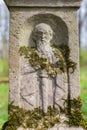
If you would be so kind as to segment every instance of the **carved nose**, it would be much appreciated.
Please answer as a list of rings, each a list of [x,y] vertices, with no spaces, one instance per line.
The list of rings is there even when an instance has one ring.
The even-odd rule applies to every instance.
[[[42,38],[45,38],[46,36],[43,32],[42,34]]]
[[[42,33],[42,37],[44,37],[44,33]]]

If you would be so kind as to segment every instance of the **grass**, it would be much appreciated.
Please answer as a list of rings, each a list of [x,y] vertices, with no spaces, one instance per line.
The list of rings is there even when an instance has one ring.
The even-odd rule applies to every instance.
[[[0,84],[0,128],[1,128],[3,124],[8,118],[8,86],[10,85],[6,84]],[[7,79],[8,75],[8,62],[7,61],[3,59],[4,60],[0,60],[0,80],[1,82],[3,78],[3,80],[6,79]]]
[[[81,65],[80,69],[81,67],[80,76],[81,90],[81,97],[83,103],[82,110],[82,111],[84,115],[85,119],[87,119],[87,50],[82,50],[81,48],[80,53],[80,65]]]
[[[85,49],[80,49],[80,63],[81,67],[86,67],[87,65],[87,50]]]
[[[4,122],[8,119],[8,112],[7,114],[8,108],[8,84],[1,84],[0,87],[0,128],[2,126]]]
[[[7,77],[8,75],[8,62],[7,61],[3,59],[4,60],[0,60],[0,77]]]
[[[86,119],[87,119],[87,72],[86,68],[81,68],[80,80],[81,82],[80,81],[81,85],[81,98],[83,103],[82,110],[83,113]]]

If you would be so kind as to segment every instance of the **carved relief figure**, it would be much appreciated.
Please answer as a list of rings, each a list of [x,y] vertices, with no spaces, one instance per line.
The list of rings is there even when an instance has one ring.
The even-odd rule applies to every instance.
[[[38,52],[41,56],[42,57],[47,57],[50,61],[52,64],[54,55],[52,49],[50,45],[50,41],[51,41],[53,36],[53,32],[50,26],[46,24],[42,23],[38,25],[37,25],[34,30],[34,37],[33,37],[35,41],[36,45],[36,48]]]
[[[29,64],[36,70],[37,76],[37,80],[39,81],[39,85],[38,86],[39,90],[38,94],[39,96],[38,102],[39,106],[46,112],[47,112],[48,106],[55,106],[60,110],[64,110],[65,106],[64,105],[65,100],[67,99],[68,87],[67,82],[66,63],[63,55],[61,51],[57,48],[52,46],[52,45],[51,41],[53,37],[53,32],[52,28],[48,25],[44,23],[39,23],[41,24],[36,25],[33,31],[33,35],[32,37],[35,43],[36,48],[29,48],[24,50],[29,51],[26,56],[29,60]],[[33,80],[32,77],[31,80]],[[33,87],[33,84],[32,85]]]
[[[58,89],[60,89],[64,91],[63,89],[65,88],[60,88],[63,86],[58,86],[57,81],[56,79],[58,74],[61,75],[62,71],[64,74],[66,71],[66,67],[65,60],[61,52],[56,47],[56,51],[55,48],[51,47],[51,41],[53,37],[53,31],[50,26],[44,23],[41,23],[35,26],[33,34],[34,34],[33,38],[35,42],[37,52],[39,56],[39,57],[46,58],[49,63],[50,63],[51,67],[53,66],[54,70],[52,71],[55,71],[53,75],[51,72],[52,75],[49,75],[45,69],[42,70],[41,68],[38,72],[38,74],[41,87],[40,85],[40,87],[42,94],[41,93],[42,98],[41,96],[42,102],[41,100],[42,104],[42,109],[45,111],[47,111],[48,106],[52,106],[55,105],[60,108],[58,109],[62,109],[63,106],[61,104],[63,103],[58,104],[58,100],[59,100],[57,96],[58,92],[57,94]],[[62,95],[62,99],[63,97],[63,93],[61,93]],[[53,70],[49,70],[49,74],[50,72],[51,71]],[[58,55],[55,54],[58,53]],[[61,100],[61,95],[60,98]]]

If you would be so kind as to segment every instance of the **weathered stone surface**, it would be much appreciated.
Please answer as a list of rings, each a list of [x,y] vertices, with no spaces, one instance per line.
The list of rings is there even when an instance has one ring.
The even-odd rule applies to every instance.
[[[55,95],[55,101],[57,107],[58,105],[61,109],[65,109],[66,107],[65,100],[67,100],[68,96],[68,83],[67,74],[65,73],[61,74],[58,74],[56,78],[57,81],[56,82]]]
[[[58,74],[56,78],[55,76],[54,78],[48,76],[47,72],[42,71],[42,70],[35,72],[35,70],[30,67],[29,63],[25,62],[28,61],[23,59],[25,58],[22,58],[21,61],[21,71],[23,74],[23,76],[21,76],[21,88],[20,92],[21,96],[21,107],[29,109],[37,107],[41,106],[40,107],[45,111],[47,111],[49,105],[50,106],[56,105],[56,107],[63,109],[65,108],[64,104],[67,99],[68,95],[68,85],[67,74]],[[46,58],[53,64],[59,62],[60,59],[61,61],[60,57],[58,57],[56,58],[53,51],[55,50],[49,45],[51,44],[50,42],[53,36],[53,32],[50,26],[46,24],[42,23],[41,23],[36,26],[35,27],[34,33],[35,33],[33,37],[36,42],[37,48],[36,48],[38,53],[40,56],[44,56]],[[39,34],[39,32],[44,33],[43,35],[41,34]],[[62,53],[60,51],[61,55],[62,57]],[[43,41],[40,40],[43,39]],[[35,63],[36,62],[32,63],[35,64]],[[42,45],[41,43],[42,41]],[[32,76],[32,80],[31,78]]]
[[[20,83],[21,86],[20,91],[20,106],[29,110],[30,109],[32,109],[40,106],[39,103],[39,89],[38,85],[39,87],[39,82],[37,78],[37,74],[35,72],[33,73],[21,76],[21,81],[20,79],[21,83],[20,81],[21,85]]]
[[[66,107],[65,100],[70,99],[78,98],[80,94],[80,90],[79,69],[79,46],[78,31],[77,27],[78,25],[76,20],[77,18],[77,10],[81,2],[81,0],[71,0],[73,1],[65,0],[39,0],[41,1],[33,0],[5,0],[7,4],[10,8],[10,14],[11,18],[10,23],[11,28],[10,29],[10,83],[10,102],[14,100],[14,104],[28,110],[31,110],[40,106],[46,113],[48,105],[49,106],[54,106],[54,104],[57,108],[65,110]],[[36,46],[37,42],[37,40],[32,38],[33,31],[35,27],[40,25],[40,24],[44,23],[45,25],[49,25],[52,30],[54,35],[52,39],[50,39],[51,33],[43,38],[43,41],[47,40],[47,36],[49,37],[48,41],[47,42],[51,43],[57,46],[62,45],[62,46],[67,45],[70,49],[70,59],[74,62],[76,63],[76,68],[74,72],[72,74],[72,69],[69,69],[69,71],[59,74],[54,78],[53,77],[49,77],[46,71],[35,71],[31,66],[28,60],[19,54],[19,48],[22,46],[36,47],[37,51],[40,55],[39,50]],[[43,55],[48,59],[49,59],[51,63],[52,56],[54,60],[56,58],[55,57],[52,51],[52,48],[46,49],[49,47],[46,47],[45,50],[43,45],[41,57]],[[49,130],[84,130],[81,128],[72,128],[71,126],[69,129],[67,125],[66,127],[62,121],[61,124],[52,128],[48,129]],[[21,127],[17,129],[20,130],[34,130],[32,129],[23,129],[23,127]],[[51,57],[47,55],[50,49],[50,51]],[[61,119],[65,119],[67,117],[61,117]],[[29,7],[33,7],[34,8],[29,8]],[[41,30],[43,34],[44,35],[43,31]],[[42,36],[42,34],[39,35]],[[41,8],[36,8],[39,7]],[[46,8],[49,7],[51,8]],[[57,8],[60,7],[62,8]],[[72,7],[74,8],[69,8]]]
[[[16,130],[29,130],[31,129],[27,128],[20,127]],[[34,130],[33,128],[32,130]]]
[[[47,130],[85,130],[81,127],[54,127],[49,129]],[[21,127],[16,130],[35,130],[33,129],[27,129],[29,128],[25,129]]]
[[[68,127],[70,128],[65,127],[61,127],[57,130],[85,130],[81,127]]]
[[[79,7],[81,3],[82,0],[65,0],[67,1],[63,0],[53,0],[55,1],[51,0],[37,0],[39,1],[35,0],[31,1],[33,0],[14,0],[16,1],[12,0],[5,0],[5,2],[6,2],[8,6],[19,6],[17,7],[25,6],[26,7],[35,6],[39,7],[41,6],[45,7],[43,6],[50,7],[74,7],[72,6],[77,7]]]
[[[10,35],[10,76],[10,99],[15,101],[16,104],[20,104],[20,86],[23,87],[23,83],[21,85],[21,82],[27,82],[27,76],[31,70],[33,71],[28,65],[27,61],[26,61],[21,57],[19,57],[19,53],[18,51],[20,47],[24,45],[27,46],[30,44],[29,39],[31,33],[33,29],[33,25],[35,24],[35,25],[39,23],[37,22],[47,22],[48,25],[49,23],[55,33],[55,31],[58,26],[60,34],[56,31],[55,36],[57,32],[58,37],[56,35],[54,38],[55,43],[58,44],[62,43],[64,44],[68,44],[71,50],[71,51],[70,55],[72,60],[77,63],[77,66],[75,72],[71,74],[70,72],[69,77],[69,81],[71,97],[73,98],[77,98],[80,94],[79,75],[79,47],[78,49],[79,44],[78,37],[77,38],[78,33],[77,26],[77,22],[74,21],[76,21],[77,13],[75,9],[70,9],[72,10],[66,9],[52,9],[47,10],[43,9],[33,9],[33,12],[32,9],[25,9],[26,13],[26,15],[25,16],[25,12],[20,9],[17,8],[15,11],[14,7],[12,10],[11,8],[11,21],[10,26],[11,24]],[[25,81],[23,79],[21,80],[22,75],[26,75]],[[49,19],[46,17],[49,16]],[[62,85],[61,79],[60,82]],[[56,18],[56,19],[55,21],[54,18]],[[59,18],[57,19],[56,17],[57,17]],[[62,40],[63,38],[64,40],[64,41]],[[44,15],[43,13],[44,11]],[[63,22],[62,20],[63,18]],[[57,23],[57,27],[56,25]],[[64,33],[63,31],[64,29]],[[14,96],[13,94],[14,92]],[[28,83],[29,85],[29,82]]]

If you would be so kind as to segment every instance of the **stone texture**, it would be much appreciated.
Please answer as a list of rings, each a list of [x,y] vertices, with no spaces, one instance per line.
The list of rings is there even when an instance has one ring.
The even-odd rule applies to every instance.
[[[55,98],[56,106],[58,106],[62,108],[66,107],[63,101],[67,99],[69,94],[70,94],[71,99],[76,98],[80,95],[80,90],[79,69],[79,49],[78,28],[77,20],[76,22],[77,16],[77,10],[81,2],[81,0],[70,1],[68,0],[67,1],[61,0],[45,0],[41,1],[33,0],[34,1],[28,0],[14,0],[16,1],[10,0],[5,0],[7,4],[10,8],[10,19],[11,17],[10,24],[10,57],[9,55],[10,63],[10,71],[9,69],[10,76],[9,74],[10,80],[10,102],[14,100],[14,104],[19,106],[23,108],[30,109],[41,106],[46,112],[47,106],[52,105],[53,105],[53,89],[55,89]],[[56,44],[57,46],[61,44],[64,45],[68,45],[71,51],[70,53],[70,57],[77,65],[75,70],[74,73],[70,73],[72,71],[70,70],[69,70],[69,74],[64,73],[60,75],[60,74],[57,75],[56,80],[56,88],[54,84],[55,80],[50,78],[45,78],[41,79],[40,76],[38,79],[38,75],[36,71],[32,68],[31,67],[26,59],[20,56],[19,52],[19,48],[24,45],[27,46],[35,46],[35,45],[31,38],[31,34],[35,26],[40,23],[44,23],[50,25],[54,33],[54,36],[52,42]],[[81,128],[71,128],[73,127],[68,128],[68,126],[64,127],[63,124],[60,126],[56,126],[48,130],[84,130]],[[21,126],[18,130],[24,130]],[[39,84],[42,79],[42,85]],[[38,7],[44,7],[42,8],[36,8]],[[33,7],[34,8],[29,8],[29,7]],[[27,130],[31,130],[29,129],[24,129]],[[46,7],[50,7],[50,8],[46,8]],[[57,8],[60,7],[62,8]],[[74,8],[69,8],[72,7]],[[43,94],[42,92],[43,89]]]
[[[54,128],[50,128],[47,130],[85,130],[81,127],[52,127]],[[35,130],[33,129],[27,129],[29,128],[25,129],[27,128],[24,129],[21,127],[16,130]]]
[[[32,109],[40,106],[39,103],[39,86],[38,88],[39,84],[39,81],[37,79],[37,75],[35,72],[27,75],[25,75],[21,76],[21,80],[20,81],[21,85],[20,92],[20,103],[21,105],[20,106],[29,110],[30,109]]]
[[[57,129],[60,130],[85,130],[81,127],[68,127],[70,128],[65,127],[61,127]]]
[[[21,64],[20,62],[22,68],[21,69],[23,76],[21,76],[21,87],[20,91],[21,99],[21,107],[28,109],[32,109],[39,106],[46,112],[49,106],[57,105],[56,106],[59,110],[60,108],[64,110],[65,108],[64,103],[65,105],[65,100],[67,100],[68,94],[68,85],[67,74],[58,74],[56,78],[49,77],[47,73],[48,72],[39,71],[35,72],[35,71],[27,62],[27,60],[23,60],[25,59],[22,56],[21,62]],[[38,24],[35,28],[36,31],[35,36],[37,36],[36,42],[37,43],[37,49],[39,55],[41,55],[50,60],[50,61],[53,64],[58,61],[59,63],[59,58],[60,57],[56,58],[53,52],[53,48],[49,45],[51,44],[50,42],[52,38],[52,34],[53,34],[51,27],[46,24],[42,23],[43,24]],[[38,35],[40,30],[42,34],[43,33],[45,34],[39,36]],[[41,45],[41,37],[45,42],[43,42]],[[39,40],[38,39],[38,37],[40,38]],[[40,42],[40,46],[39,43],[39,42]],[[35,40],[35,37],[34,38]]]
[[[77,63],[77,66],[75,72],[71,74],[70,72],[69,77],[69,81],[71,97],[73,98],[77,98],[80,94],[79,75],[79,50],[78,46],[79,46],[78,34],[77,25],[78,27],[76,20],[77,14],[76,9],[68,9],[64,8],[58,9],[38,9],[34,8],[33,10],[31,9],[18,9],[12,8],[11,11],[11,21],[10,26],[11,24],[10,35],[10,76],[10,100],[14,100],[16,104],[20,104],[20,87],[23,87],[23,83],[20,82],[24,82],[27,83],[27,77],[29,73],[30,70],[31,72],[31,69],[28,65],[27,60],[25,63],[25,60],[19,56],[19,52],[18,51],[21,45],[22,47],[23,45],[27,46],[32,42],[29,42],[29,38],[34,25],[38,24],[38,22],[46,22],[50,24],[55,32],[55,31],[57,27],[55,24],[59,23],[58,24],[58,26],[59,30],[60,28],[60,32],[61,36],[57,31],[55,34],[57,33],[58,37],[56,36],[57,38],[54,37],[56,45],[62,43],[63,45],[65,41],[66,44],[68,44],[71,50],[70,57],[71,55],[71,59]],[[23,75],[26,75],[25,82],[23,79]],[[54,19],[54,16],[58,17],[58,20],[56,17],[56,20],[51,20]],[[61,32],[61,28],[63,29],[64,27],[64,32]],[[62,40],[62,34],[63,36],[64,42]],[[49,19],[47,19],[47,16],[49,16]],[[61,82],[60,82],[61,84],[63,83]],[[25,14],[26,11],[26,16]],[[43,13],[44,11],[44,15]],[[63,18],[63,22],[62,20]],[[61,20],[61,24],[60,22]],[[57,39],[59,38],[59,40]],[[62,81],[61,79],[60,81]],[[14,92],[14,96],[13,94]],[[43,15],[40,15],[41,14]],[[35,22],[37,23],[34,23]],[[58,43],[57,41],[58,40]],[[22,78],[22,81],[21,79]],[[28,83],[29,85],[29,82]]]
[[[14,0],[16,1],[12,0],[4,0],[7,4],[9,6],[16,6],[21,7],[22,6],[29,7],[34,6],[38,7],[42,6],[45,7],[43,6],[50,7],[74,7],[72,6],[76,7],[79,7],[81,3],[82,0],[65,0],[67,1],[63,0],[37,0],[39,1],[35,0],[31,1],[33,0]]]
[[[65,100],[67,100],[68,96],[68,87],[67,74],[65,73],[61,74],[58,74],[56,78],[57,81],[56,82],[55,97],[55,102],[57,107],[58,106],[62,109],[64,110],[66,107]]]

